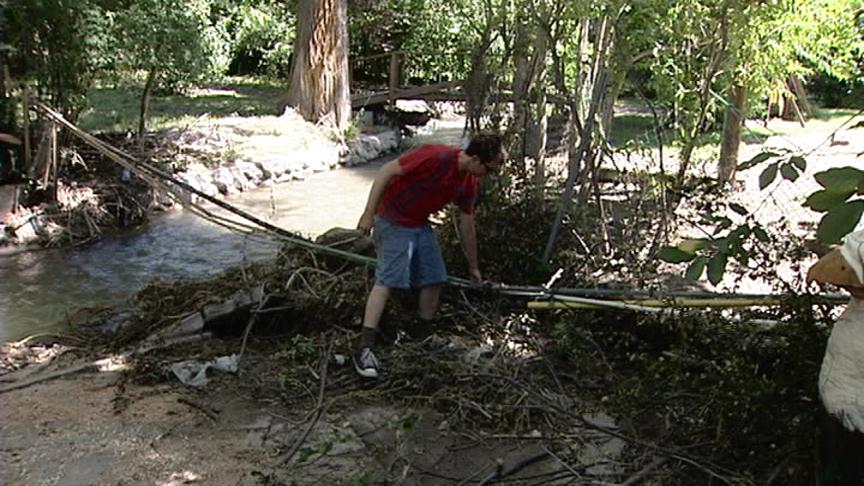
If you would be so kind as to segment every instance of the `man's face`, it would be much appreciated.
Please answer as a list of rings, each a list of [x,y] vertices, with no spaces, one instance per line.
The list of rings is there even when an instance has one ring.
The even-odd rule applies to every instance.
[[[502,165],[505,157],[505,153],[500,153],[497,158],[491,161],[481,161],[478,157],[477,161],[480,166],[482,171],[482,175],[498,174]]]

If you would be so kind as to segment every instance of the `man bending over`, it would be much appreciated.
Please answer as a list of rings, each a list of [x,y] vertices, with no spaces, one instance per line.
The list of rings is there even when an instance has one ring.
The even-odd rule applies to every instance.
[[[480,178],[498,170],[503,160],[501,136],[490,134],[474,135],[466,149],[436,144],[424,145],[381,167],[373,182],[365,209],[356,227],[366,235],[372,230],[377,253],[376,281],[367,299],[360,343],[353,356],[355,369],[363,377],[378,378],[380,365],[373,351],[380,320],[392,288],[419,288],[419,318],[430,322],[438,308],[441,286],[447,279],[447,273],[436,236],[427,219],[452,201],[461,209],[459,229],[471,279],[477,282],[482,280],[478,260],[474,212],[478,194]]]

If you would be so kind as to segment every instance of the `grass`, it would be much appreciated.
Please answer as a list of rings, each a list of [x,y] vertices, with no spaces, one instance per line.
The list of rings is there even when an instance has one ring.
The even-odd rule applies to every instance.
[[[797,122],[772,123],[771,129],[767,129],[759,121],[749,120],[747,135],[766,137],[777,135],[784,136],[792,136],[816,131],[830,133],[845,125],[847,128],[855,123],[864,120],[864,113],[861,109],[841,108],[824,108],[816,107],[812,116],[803,127]],[[857,119],[852,123],[846,124],[853,116]]]
[[[208,115],[212,117],[274,115],[279,101],[284,94],[284,88],[274,81],[245,77],[229,77],[222,82],[199,88],[194,88],[183,94],[156,95],[152,98],[148,126],[149,131],[170,128],[181,128],[189,125],[201,116]],[[127,85],[117,86],[100,86],[92,90],[89,96],[90,107],[82,113],[79,121],[82,128],[92,132],[120,132],[137,130],[140,108],[141,86]]]
[[[864,113],[858,109],[844,108],[832,109],[816,107],[813,115],[803,127],[797,122],[772,119],[767,128],[760,119],[750,119],[742,132],[742,144],[761,144],[773,136],[789,138],[811,133],[831,133],[842,127],[848,128],[864,120]],[[636,102],[624,100],[617,106],[618,110],[614,120],[611,141],[614,147],[640,146],[655,151],[659,146],[654,127],[654,119],[650,112]],[[713,167],[719,155],[722,133],[718,130],[705,133],[699,136],[691,160],[691,169],[708,168]],[[678,135],[674,129],[666,129],[663,133],[664,157],[668,168],[676,165],[681,149],[681,145]]]

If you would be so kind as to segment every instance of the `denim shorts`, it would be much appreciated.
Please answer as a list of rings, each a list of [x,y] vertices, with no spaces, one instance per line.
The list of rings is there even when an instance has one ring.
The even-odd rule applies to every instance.
[[[384,218],[375,216],[373,235],[377,252],[376,283],[391,288],[417,288],[444,283],[447,279],[446,269],[435,233],[429,225],[417,227],[406,227],[395,224]]]

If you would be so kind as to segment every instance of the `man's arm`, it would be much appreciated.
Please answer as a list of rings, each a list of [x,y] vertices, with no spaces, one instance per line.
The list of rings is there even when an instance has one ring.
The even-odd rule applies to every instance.
[[[358,223],[357,228],[364,234],[368,235],[373,225],[374,215],[383,194],[392,177],[404,174],[398,159],[384,164],[378,171],[372,185],[364,211]]]
[[[482,275],[479,268],[475,220],[475,214],[460,213],[459,229],[463,248],[468,264],[469,275],[474,282],[482,282]]]

